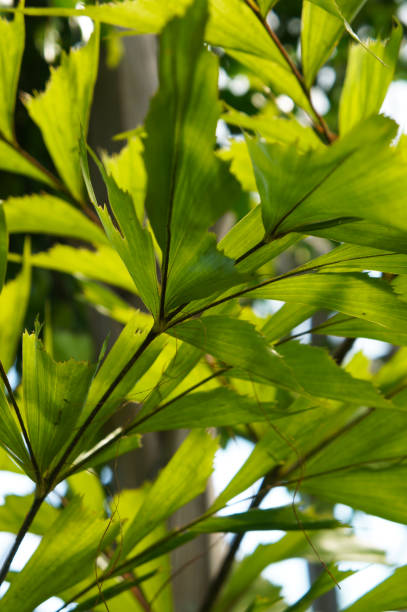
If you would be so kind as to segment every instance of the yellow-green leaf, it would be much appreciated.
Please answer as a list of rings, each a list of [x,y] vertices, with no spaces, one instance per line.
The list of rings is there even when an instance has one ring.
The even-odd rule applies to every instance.
[[[0,87],[1,91],[0,102],[0,131],[7,140],[14,141],[14,111],[21,60],[23,55],[25,34],[24,23],[24,18],[22,14],[17,12],[14,16],[14,20],[10,21],[4,18],[0,18]]]
[[[345,134],[356,124],[361,120],[378,113],[394,75],[403,32],[402,27],[398,22],[394,21],[391,34],[388,40],[366,40],[365,47],[358,44],[351,44],[349,52],[345,82],[342,92],[339,109],[339,122],[341,134]]]
[[[63,55],[61,65],[51,71],[51,77],[44,92],[25,97],[25,105],[31,117],[40,128],[46,145],[62,178],[74,197],[81,200],[83,196],[83,184],[80,165],[79,152],[79,139],[83,130],[86,134],[94,85],[96,79],[99,48],[98,28],[92,36],[87,45],[77,50],[73,50],[67,55]]]

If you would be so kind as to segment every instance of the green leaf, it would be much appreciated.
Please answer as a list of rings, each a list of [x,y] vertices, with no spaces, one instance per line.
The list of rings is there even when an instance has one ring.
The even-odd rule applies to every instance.
[[[8,229],[6,221],[6,217],[4,213],[4,206],[0,203],[0,294],[4,284],[7,267],[7,263],[8,245],[9,242],[8,237]]]
[[[220,117],[229,124],[245,129],[248,129],[260,134],[266,141],[287,144],[295,144],[298,150],[302,152],[311,149],[319,149],[323,147],[322,142],[310,126],[305,127],[300,124],[295,117],[280,117],[281,113],[274,104],[268,103],[261,110],[257,115],[247,115],[231,108]]]
[[[95,369],[89,364],[72,360],[57,363],[45,351],[41,342],[36,335],[25,332],[23,338],[23,391],[25,415],[28,433],[39,468],[42,474],[51,471],[70,438],[81,416],[91,380]]]
[[[232,608],[249,589],[263,569],[274,563],[293,557],[304,557],[311,561],[315,560],[314,554],[305,538],[303,533],[291,532],[275,543],[266,545],[259,545],[253,553],[245,557],[240,563],[236,564],[233,572],[214,607],[214,612],[221,612]],[[347,531],[336,530],[334,535],[330,532],[321,531],[312,534],[312,541],[325,561],[360,560],[367,562],[384,562],[384,555],[378,551],[371,551],[365,550],[362,543],[357,541],[355,536],[349,536]]]
[[[348,24],[352,21],[367,0],[304,0],[303,5],[302,18],[301,53],[306,86],[311,86],[319,69],[329,58],[338,41],[345,31],[345,19]]]
[[[354,270],[362,271],[369,270],[374,270],[396,274],[407,274],[407,254],[400,254],[380,249],[344,244],[319,257],[314,259],[297,269],[302,270],[313,269],[315,268],[324,270],[325,268],[329,271]]]
[[[247,4],[236,0],[210,0],[210,17],[206,31],[205,38],[210,44],[223,47],[228,51],[239,51],[280,64],[285,70],[286,66],[285,60],[256,15]]]
[[[128,527],[123,545],[123,554],[126,554],[154,528],[178,509],[196,497],[204,491],[209,477],[213,469],[213,457],[219,443],[203,430],[194,430],[186,439],[159,476],[148,493],[141,507]]]
[[[88,124],[94,84],[96,80],[99,48],[99,36],[97,26],[95,31],[87,45],[77,50],[73,50],[67,55],[62,56],[61,65],[55,69],[51,69],[51,76],[46,89],[43,93],[25,97],[25,104],[30,116],[41,130],[45,143],[60,174],[70,191],[76,199],[82,200],[83,194],[83,184],[79,156],[79,141],[82,131],[86,132]]]
[[[0,358],[7,373],[15,361],[17,348],[24,322],[30,292],[31,280],[31,275],[29,249],[29,243],[26,242],[21,272],[12,280],[5,284],[0,295]]]
[[[228,143],[229,147],[216,151],[219,158],[230,164],[230,171],[235,177],[245,191],[253,192],[257,190],[254,174],[252,169],[249,155],[246,143],[242,141],[233,140]]]
[[[87,611],[92,609],[102,601],[104,604],[124,592],[132,588],[137,586],[150,578],[156,574],[156,571],[150,572],[134,579],[126,579],[111,587],[105,589],[102,587],[100,592],[99,592],[94,596],[90,597],[75,607],[75,610],[80,611]]]
[[[329,565],[314,582],[309,590],[295,603],[287,608],[284,612],[306,612],[315,600],[324,594],[335,588],[336,584],[342,581],[356,572],[351,570],[343,571],[339,570],[334,564],[329,564]]]
[[[278,350],[302,387],[313,397],[329,398],[345,402],[391,409],[393,404],[380,395],[379,391],[368,381],[354,378],[345,370],[337,366],[327,351],[321,348],[298,343],[292,341],[279,346]]]
[[[163,253],[163,287],[166,309],[171,310],[189,299],[196,299],[240,282],[240,278],[231,261],[217,251],[215,237],[207,235],[207,230],[223,213],[240,192],[238,185],[223,163],[214,153],[216,125],[220,110],[217,98],[217,80],[218,64],[216,58],[201,45],[207,15],[205,1],[198,0],[182,20],[174,20],[164,31],[161,42],[160,65],[160,89],[152,102],[146,122],[147,139],[145,146],[145,159],[148,176],[146,206],[155,235]]]
[[[376,248],[380,244],[381,249],[403,253],[407,253],[406,238],[406,231],[383,225],[362,221],[353,222],[349,221],[348,223],[322,228],[315,228],[309,233],[339,242],[346,242]]]
[[[55,188],[57,186],[52,178],[44,172],[26,157],[11,145],[0,139],[0,168],[3,170],[14,173],[25,175],[35,179]]]
[[[28,511],[34,500],[34,494],[24,496],[14,495],[6,495],[4,504],[0,506],[0,531],[6,532],[17,533],[21,526]],[[41,535],[45,535],[51,524],[58,518],[60,511],[56,508],[47,503],[43,503],[39,511],[29,529],[30,533]]]
[[[282,94],[289,95],[295,103],[308,113],[311,118],[315,116],[314,111],[310,103],[308,98],[296,77],[288,66],[285,61],[281,62],[282,54],[280,57],[276,56],[272,60],[264,56],[257,55],[249,51],[243,52],[229,48],[227,50],[228,54],[251,71],[256,79],[260,79],[266,87],[270,87],[275,95]],[[241,31],[247,31],[247,27],[240,24]]]
[[[393,467],[389,469],[359,468],[352,469],[347,467],[343,471],[330,475],[321,475],[302,484],[301,489],[310,494],[335,503],[342,503],[371,514],[396,522],[407,524],[407,506],[405,502],[407,491],[406,483],[407,471],[406,467]],[[400,463],[400,459],[394,462]]]
[[[110,156],[104,153],[102,157],[103,164],[108,172],[113,178],[118,186],[121,190],[130,194],[139,220],[142,224],[144,215],[144,201],[146,186],[146,175],[142,156],[143,150],[143,144],[141,138],[137,136],[132,136],[128,141],[127,145],[118,154]]]
[[[97,311],[112,318],[124,324],[129,322],[136,312],[136,308],[129,304],[113,291],[104,286],[92,281],[81,280],[79,281],[82,291],[81,298],[95,307]],[[152,317],[145,312],[145,327],[151,327],[152,323]],[[140,317],[143,314],[139,313]]]
[[[0,408],[1,412],[0,425],[0,445],[27,474],[35,480],[30,458],[22,437],[20,429],[17,423],[16,416],[7,399],[4,390],[2,383],[0,386]]]
[[[407,313],[406,304],[395,295],[388,283],[380,279],[372,278],[364,274],[354,273],[343,274],[337,273],[311,273],[272,281],[260,288],[246,293],[250,297],[266,299],[277,299],[289,302],[301,303],[340,312],[382,325],[391,329],[402,328],[406,325]]]
[[[2,448],[0,448],[0,471],[7,471],[19,474],[23,473],[22,472],[21,467],[17,465],[17,463],[12,460],[6,451]],[[6,407],[4,403],[4,396],[0,401],[2,404],[3,408]]]
[[[69,487],[74,496],[82,498],[84,506],[88,509],[93,511],[97,515],[103,518],[105,515],[105,494],[100,480],[97,474],[92,470],[88,470],[77,474],[71,475],[68,479]]]
[[[81,416],[81,422],[83,422],[107,391],[145,339],[149,330],[144,327],[145,319],[144,313],[139,317],[137,312],[123,330],[106,357],[92,382],[84,411]],[[147,370],[151,367],[163,347],[164,342],[163,338],[156,338],[121,379],[104,404],[102,408],[82,439],[80,446],[81,451],[89,450],[89,444],[92,449],[95,444],[94,436],[126,396],[130,390]]]
[[[57,520],[51,525],[37,549],[21,572],[16,575],[11,586],[2,600],[2,607],[5,612],[13,612],[17,609],[21,612],[30,612],[42,602],[55,594],[76,584],[86,577],[91,576],[94,569],[94,560],[101,548],[108,544],[117,533],[117,525],[112,525],[110,520],[103,520],[96,517],[93,512],[86,510],[77,497],[60,514]]]
[[[383,225],[388,225],[406,231],[407,225],[400,191],[406,180],[402,149],[390,147],[389,142],[395,135],[396,125],[389,119],[382,117],[373,117],[360,123],[342,139],[337,141],[325,151],[298,155],[295,148],[249,141],[249,149],[253,160],[257,183],[262,202],[264,224],[267,234],[276,237],[291,231],[306,232],[306,227],[312,228],[313,224],[330,223],[359,219]]]
[[[403,435],[406,419],[405,412],[371,411],[360,413],[353,426],[334,438],[328,446],[320,448],[318,453],[306,461],[306,476],[301,486],[302,490],[331,501],[340,502],[390,520],[407,523],[407,507],[404,496],[406,467],[402,463],[406,455],[406,441]]]
[[[263,16],[266,16],[270,9],[276,4],[277,0],[257,0],[257,4],[259,5],[261,12]]]
[[[377,325],[368,321],[355,318],[343,315],[336,315],[329,318],[327,322],[313,329],[313,333],[320,334],[325,334],[342,337],[369,338],[380,340],[391,344],[404,346],[407,345],[407,333],[396,324],[393,329],[386,328],[381,325]]]
[[[261,329],[262,333],[267,339],[270,342],[274,342],[290,334],[291,330],[304,321],[313,315],[316,309],[314,306],[308,306],[301,304],[290,303],[285,304],[275,313],[270,317]]]
[[[77,248],[65,245],[56,245],[45,252],[40,252],[35,254],[30,257],[30,262],[32,266],[49,269],[92,279],[108,283],[135,293],[136,289],[134,283],[122,261],[116,251],[111,247],[100,245],[97,250],[90,250],[82,248]],[[12,254],[9,259],[16,261],[20,260]]]
[[[244,533],[248,531],[275,530],[282,530],[286,531],[310,529],[332,529],[340,526],[340,523],[334,519],[322,518],[318,517],[311,512],[301,512],[298,508],[294,514],[293,505],[269,509],[252,509],[247,512],[229,515],[224,517],[213,517],[203,520],[193,527],[193,531],[200,533],[231,532],[236,533]]]
[[[402,26],[394,20],[390,38],[386,41],[376,40],[367,40],[366,45],[367,49],[358,44],[352,44],[350,48],[345,81],[341,97],[339,111],[339,121],[341,134],[345,134],[361,120],[378,113],[385,97],[388,88],[393,78],[397,62],[402,35]]]
[[[276,407],[271,403],[266,402],[262,403],[240,395],[226,388],[219,388],[207,391],[192,393],[178,399],[170,400],[167,406],[158,409],[141,425],[137,427],[135,431],[142,432],[168,430],[181,428],[206,427],[214,427],[265,421],[276,415],[272,408]]]
[[[117,434],[119,430],[116,430],[101,440],[93,447],[82,453],[74,460],[69,473],[76,473],[80,471],[99,466],[107,465],[122,455],[136,449],[141,447],[141,438],[139,434],[133,434],[124,436],[120,438],[115,442],[111,444],[111,438]]]
[[[0,18],[0,85],[2,93],[0,101],[0,131],[7,140],[14,141],[14,111],[21,61],[23,53],[25,36],[24,17],[21,13],[16,12],[12,22],[4,18]]]
[[[232,228],[219,243],[219,248],[224,250],[224,253],[229,257],[235,260],[237,270],[246,273],[252,272],[279,255],[302,238],[301,234],[296,234],[292,233],[267,243],[265,239],[265,231],[261,215],[261,206],[257,206],[246,215],[236,224]]]
[[[243,370],[256,378],[260,376],[280,386],[298,391],[304,391],[294,378],[293,373],[279,356],[270,351],[265,340],[249,322],[213,315],[185,322],[167,330],[168,334],[187,342],[214,356],[227,364]],[[236,350],[236,338],[239,338],[239,351]]]
[[[280,420],[277,427],[270,427],[255,446],[250,456],[214,502],[211,511],[219,510],[230,500],[273,469],[277,467],[287,469],[293,464],[297,465],[299,457],[303,457],[324,440],[329,438],[348,421],[355,411],[354,407],[341,406],[328,411],[326,407],[303,411],[297,414],[292,414],[289,419]],[[308,407],[313,407],[310,401]],[[382,414],[388,414],[384,410]]]
[[[186,7],[191,4],[192,0],[168,0],[165,4],[158,0],[125,0],[122,2],[113,2],[108,4],[87,6],[81,9],[67,8],[50,8],[38,9],[33,13],[29,14],[63,16],[67,17],[74,16],[88,16],[94,20],[124,28],[131,28],[136,30],[137,34],[158,34],[169,20],[178,15],[182,15],[185,11]]]
[[[367,593],[362,597],[345,609],[346,612],[380,612],[384,610],[404,609],[407,605],[407,565],[396,569],[392,575]]]
[[[97,225],[89,220],[86,216],[64,200],[48,194],[43,193],[10,198],[4,202],[3,207],[6,216],[7,224],[10,233],[42,233],[70,237],[96,243],[107,243],[106,237]]]
[[[150,412],[169,395],[187,378],[189,373],[195,368],[202,356],[202,351],[192,346],[183,343],[178,347],[174,356],[164,371],[161,370],[160,380],[153,390],[148,394],[138,415],[139,418]]]
[[[129,193],[121,190],[116,183],[113,177],[107,174],[103,166],[94,154],[91,155],[98,167],[107,188],[111,213],[107,207],[101,207],[97,205],[90,182],[89,171],[83,142],[82,144],[81,162],[90,198],[94,205],[110,242],[122,259],[134,281],[141,297],[155,318],[158,316],[159,304],[158,283],[156,273],[156,261],[152,238],[147,228],[143,228],[137,216],[134,203]]]

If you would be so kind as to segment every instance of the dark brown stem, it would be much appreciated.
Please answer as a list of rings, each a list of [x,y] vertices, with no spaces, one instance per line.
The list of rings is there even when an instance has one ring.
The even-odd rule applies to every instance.
[[[8,554],[6,559],[4,562],[0,572],[0,586],[6,578],[12,562],[21,543],[28,531],[45,498],[45,495],[35,498],[31,507],[26,516],[16,537],[12,547]]]
[[[232,568],[235,558],[237,552],[246,533],[240,533],[235,535],[228,551],[217,574],[210,585],[206,596],[200,608],[200,612],[209,612],[212,608],[218,597],[222,588],[228,577]],[[270,490],[272,484],[276,479],[279,466],[264,477],[257,493],[252,500],[248,509],[258,508],[263,500]]]
[[[40,485],[42,480],[41,475],[29,437],[25,425],[24,421],[16,400],[12,389],[5,371],[2,363],[0,359],[0,375],[3,380],[5,386],[7,390],[10,400],[12,404],[21,429],[30,457],[31,461],[35,474],[38,486]]]

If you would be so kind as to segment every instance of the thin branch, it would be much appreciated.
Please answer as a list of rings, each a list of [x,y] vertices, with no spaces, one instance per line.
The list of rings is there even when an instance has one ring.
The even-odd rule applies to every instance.
[[[41,474],[38,465],[28,434],[26,427],[12,389],[2,363],[0,359],[0,375],[3,380],[5,386],[7,390],[10,400],[12,404],[21,429],[23,436],[25,442],[28,450],[31,461],[36,477],[38,486],[42,481]]]
[[[199,610],[201,612],[209,612],[212,608],[218,597],[221,590],[231,571],[235,558],[237,552],[245,535],[245,532],[235,535],[230,546],[229,550],[224,559],[219,569],[217,574],[211,583],[205,598]],[[264,477],[257,493],[252,500],[248,509],[258,508],[270,490],[270,486],[275,480],[280,467],[278,467]]]
[[[265,29],[279,51],[290,70],[297,80],[319,124],[319,129],[322,133],[329,144],[333,142],[336,138],[336,135],[331,132],[323,117],[319,114],[315,108],[311,98],[310,92],[306,84],[302,75],[284,47],[277,35],[269,25],[267,21],[262,15],[258,6],[251,0],[245,0],[247,6],[249,7]]]
[[[13,545],[4,562],[0,572],[0,586],[6,578],[12,562],[22,541],[27,533],[31,525],[45,498],[45,494],[39,497],[35,497],[34,501],[23,522],[17,534]]]

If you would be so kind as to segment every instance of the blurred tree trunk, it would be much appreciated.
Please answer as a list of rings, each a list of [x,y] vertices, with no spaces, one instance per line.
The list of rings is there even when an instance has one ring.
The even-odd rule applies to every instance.
[[[102,49],[100,67],[95,94],[95,102],[92,113],[89,139],[92,147],[105,149],[110,153],[120,150],[123,143],[110,140],[114,134],[132,129],[144,121],[151,98],[158,86],[157,67],[156,63],[157,45],[156,39],[151,36],[123,37],[125,49],[123,57],[117,69],[109,69],[106,64],[106,51]],[[143,437],[143,448],[118,459],[114,470],[116,482],[112,485],[118,489],[136,488],[146,480],[153,480],[159,471],[168,461],[185,437],[185,432],[175,431],[147,435]],[[173,572],[180,572],[173,582],[174,598],[174,609],[178,612],[194,612],[203,598],[208,585],[209,575],[208,538],[202,537],[177,550],[173,555]],[[91,318],[92,333],[98,347],[110,332],[110,343],[112,343],[120,332],[121,326],[97,313],[92,313]],[[207,509],[207,496],[203,495],[177,513],[172,522],[172,526],[184,524]],[[94,176],[96,192],[101,199],[105,198],[104,188],[99,179]],[[132,407],[126,408],[126,421]],[[120,415],[117,415],[115,425],[120,424]]]

